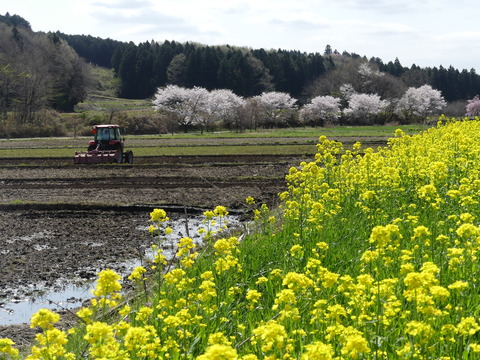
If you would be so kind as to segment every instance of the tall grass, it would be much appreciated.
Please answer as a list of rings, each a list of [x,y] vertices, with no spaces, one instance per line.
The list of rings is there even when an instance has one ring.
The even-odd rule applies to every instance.
[[[284,205],[275,213],[250,198],[246,200],[255,218],[248,234],[240,239],[235,236],[214,237],[208,230],[212,221],[223,221],[227,209],[220,207],[205,214],[204,247],[198,247],[188,238],[180,240],[173,264],[158,251],[153,269],[137,268],[129,277],[142,293],[147,288],[141,284],[149,277],[152,287],[147,289],[148,302],[139,298],[121,303],[117,276],[111,272],[103,272],[91,307],[78,312],[85,323],[68,336],[53,335],[49,341],[41,339],[31,358],[53,358],[53,351],[59,351],[59,357],[125,359],[400,359],[475,359],[480,357],[479,283],[480,215],[480,122],[473,121],[442,124],[419,135],[409,136],[399,129],[387,146],[375,152],[356,143],[353,150],[344,150],[341,143],[321,137],[315,158],[291,169],[287,177],[289,189],[280,195]],[[164,228],[165,213],[158,208],[152,214],[151,232],[157,242],[167,238],[170,231]],[[47,312],[31,323],[44,329],[47,338],[57,319]]]

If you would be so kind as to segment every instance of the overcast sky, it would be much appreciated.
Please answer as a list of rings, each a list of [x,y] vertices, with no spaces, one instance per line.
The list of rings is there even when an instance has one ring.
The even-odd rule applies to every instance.
[[[452,66],[460,70],[475,68],[480,74],[480,2],[476,0],[239,0],[18,0],[14,1],[0,0],[3,15],[7,12],[20,15],[29,21],[34,31],[59,31],[68,34],[83,34],[97,37],[138,43],[153,40],[160,42],[165,40],[183,42],[191,41],[209,45],[221,45],[244,46],[253,48],[298,50],[302,52],[324,52],[326,44],[341,52],[346,51],[364,56],[380,58],[386,63],[398,57],[402,65],[410,67],[414,63],[420,67]]]

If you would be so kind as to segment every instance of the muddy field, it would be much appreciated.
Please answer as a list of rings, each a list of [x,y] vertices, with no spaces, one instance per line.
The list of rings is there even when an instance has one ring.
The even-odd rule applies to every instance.
[[[146,229],[149,224],[149,212],[156,207],[165,208],[171,217],[183,217],[185,210],[191,218],[218,205],[227,206],[232,213],[243,214],[245,197],[252,196],[259,202],[273,206],[277,205],[277,194],[286,188],[285,175],[290,167],[298,165],[303,159],[279,156],[191,157],[180,157],[135,158],[135,165],[65,165],[66,159],[0,159],[0,223],[2,230],[0,242],[0,319],[8,310],[8,304],[32,299],[46,291],[94,279],[99,270],[112,268],[122,273],[127,273],[126,265],[130,259],[138,259],[150,245],[152,240]],[[25,334],[24,326],[0,326],[0,337],[9,336],[21,343],[28,342],[31,333]]]

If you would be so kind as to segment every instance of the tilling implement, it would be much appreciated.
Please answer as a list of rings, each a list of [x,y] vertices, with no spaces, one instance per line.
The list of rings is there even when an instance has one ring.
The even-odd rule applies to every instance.
[[[97,125],[93,127],[92,132],[94,135],[94,139],[89,141],[88,151],[79,151],[75,152],[74,163],[78,164],[117,163],[133,163],[133,151],[124,151],[124,143],[125,139],[121,137],[119,125]]]

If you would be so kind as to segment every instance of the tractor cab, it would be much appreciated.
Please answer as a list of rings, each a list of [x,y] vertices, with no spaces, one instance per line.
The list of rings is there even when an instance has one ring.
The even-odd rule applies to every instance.
[[[120,129],[117,127],[97,127],[95,133],[95,140],[99,141],[114,140],[121,140],[120,133]]]
[[[120,129],[118,125],[97,125],[91,130],[94,135],[94,139],[89,142],[88,151],[95,150],[103,151],[108,150],[121,150],[123,153],[123,140],[120,133]]]

